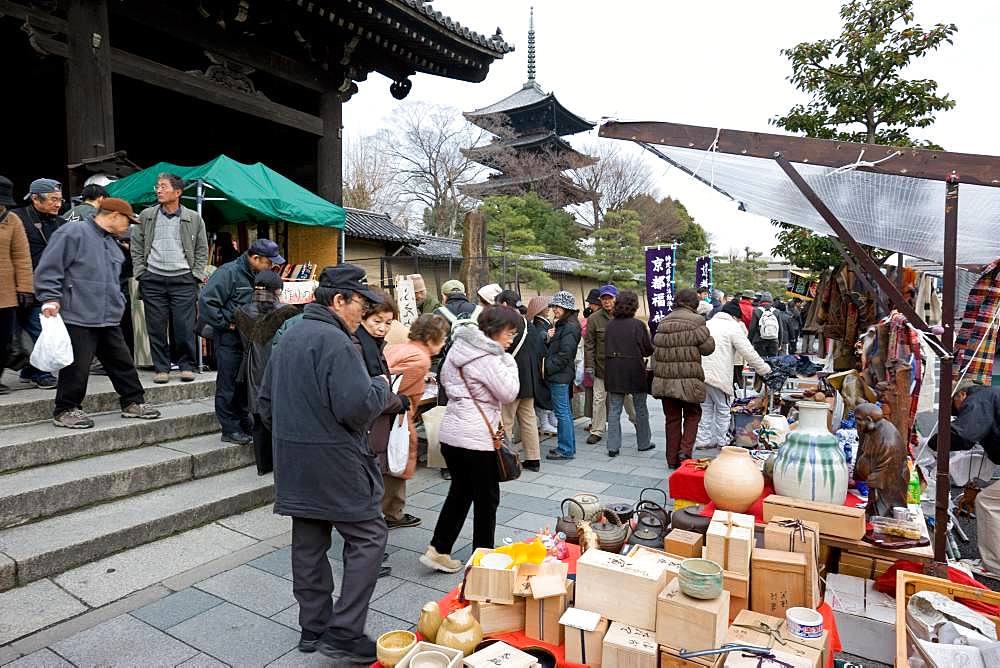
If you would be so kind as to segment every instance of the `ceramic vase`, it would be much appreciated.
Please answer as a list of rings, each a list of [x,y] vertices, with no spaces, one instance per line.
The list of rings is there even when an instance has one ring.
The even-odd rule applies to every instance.
[[[704,480],[706,491],[718,509],[743,513],[760,497],[764,488],[764,478],[759,468],[745,448],[732,446],[726,446],[707,468]]]
[[[423,639],[429,642],[435,642],[440,627],[442,622],[442,618],[438,602],[432,601],[424,605],[419,616],[417,624],[417,630]]]
[[[468,657],[474,650],[483,637],[481,625],[472,614],[471,605],[454,611],[444,619],[437,634],[436,643],[443,646],[462,651]]]
[[[789,433],[784,444],[774,458],[773,475],[774,488],[777,494],[790,497],[839,505],[845,501],[848,485],[848,471],[844,453],[836,437],[827,429],[828,407],[826,403],[803,401],[797,403],[799,411],[799,421],[797,427]]]

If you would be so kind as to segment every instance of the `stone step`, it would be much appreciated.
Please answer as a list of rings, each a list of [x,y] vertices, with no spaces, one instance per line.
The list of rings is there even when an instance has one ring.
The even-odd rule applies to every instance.
[[[55,394],[55,389],[42,390],[21,382],[16,374],[9,371],[2,376],[2,382],[12,390],[8,395],[0,395],[0,427],[51,419]],[[140,371],[139,375],[146,392],[146,402],[154,404],[166,404],[186,400],[213,397],[215,392],[215,372],[196,374],[196,381],[182,384],[173,373],[169,384],[160,385],[152,383],[152,371]],[[83,409],[89,413],[99,413],[111,411],[120,407],[118,396],[114,391],[109,378],[105,376],[92,375],[88,383],[88,395],[84,401]]]
[[[213,397],[157,406],[162,413],[160,419],[148,420],[121,417],[118,411],[94,415],[95,427],[82,430],[57,427],[50,421],[0,428],[0,473],[69,460],[87,456],[134,448],[218,431],[219,426],[215,416]]]
[[[123,550],[150,542],[234,514],[260,506],[274,499],[273,476],[258,476],[255,467],[249,466],[237,470],[178,484],[71,512],[32,523],[0,530],[0,591],[54,575]]]
[[[14,526],[67,511],[235,469],[253,463],[253,446],[222,443],[218,433],[202,436],[32,468],[0,475],[0,528]]]

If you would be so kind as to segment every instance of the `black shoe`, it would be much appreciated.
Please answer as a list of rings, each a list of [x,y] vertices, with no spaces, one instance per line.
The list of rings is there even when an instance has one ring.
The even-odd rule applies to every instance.
[[[549,460],[570,460],[574,459],[574,455],[566,455],[562,453],[558,452],[558,450],[553,450],[548,453],[546,458]]]
[[[450,471],[446,468],[442,468],[441,470],[440,468],[440,473],[441,477],[445,480],[451,480],[451,476]]]
[[[311,653],[316,651],[321,638],[322,638],[322,634],[313,632],[307,630],[303,630],[298,645],[298,651],[305,653]]]
[[[522,463],[522,467],[527,470],[534,472],[540,472],[540,460],[526,460]]]
[[[246,433],[240,432],[236,432],[232,433],[224,433],[221,438],[222,442],[244,445],[248,444],[252,442],[252,437]]]
[[[644,452],[648,451],[655,450],[655,445],[650,445],[649,447],[643,448],[638,448],[638,452]]]
[[[388,560],[389,556],[389,553],[385,552],[382,561],[383,563]]]
[[[613,458],[618,456],[620,451],[614,450],[615,451],[609,450],[607,454],[608,454],[609,458]]]
[[[350,641],[337,640],[330,638],[327,633],[320,641],[317,648],[321,654],[339,662],[335,665],[369,665],[377,660],[375,642],[366,636]]]
[[[389,529],[412,527],[420,525],[422,520],[420,518],[404,512],[404,515],[398,520],[386,518],[386,523]]]
[[[378,574],[378,578],[386,577],[391,575],[392,569],[390,566],[381,566]]]
[[[595,444],[599,442],[602,438],[601,436],[593,434],[592,434],[587,438],[586,443],[589,444]]]
[[[51,374],[46,373],[35,378],[32,381],[37,389],[56,389],[58,384],[57,378]]]

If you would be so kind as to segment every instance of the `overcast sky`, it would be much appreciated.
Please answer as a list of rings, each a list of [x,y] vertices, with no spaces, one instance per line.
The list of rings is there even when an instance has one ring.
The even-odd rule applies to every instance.
[[[772,0],[753,2],[710,0],[687,2],[652,0],[437,0],[432,6],[480,33],[491,35],[498,26],[516,50],[493,64],[484,83],[473,84],[425,75],[414,76],[412,93],[405,99],[452,106],[464,112],[490,104],[517,90],[525,82],[529,6],[535,9],[537,83],[555,93],[564,107],[595,122],[603,118],[667,121],[744,130],[775,131],[767,121],[805,99],[786,81],[791,66],[778,50],[801,42],[838,35],[840,0]],[[915,1],[917,23],[954,22],[959,28],[954,44],[929,55],[909,75],[933,78],[958,104],[919,135],[954,151],[1000,155],[1000,134],[995,129],[1000,97],[995,78],[1000,3],[985,0]],[[717,253],[748,245],[769,255],[773,244],[773,227],[764,219],[736,211],[736,204],[650,156],[657,178],[658,195],[678,198],[711,236]],[[401,104],[389,95],[389,80],[372,74],[343,110],[346,138],[376,133]],[[592,140],[586,133],[569,138],[576,145]],[[639,148],[625,142],[623,147],[643,153]]]

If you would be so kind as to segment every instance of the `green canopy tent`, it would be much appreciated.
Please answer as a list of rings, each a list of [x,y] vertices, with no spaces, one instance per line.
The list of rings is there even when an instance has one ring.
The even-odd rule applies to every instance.
[[[199,213],[207,208],[209,218],[213,221],[230,224],[284,221],[295,224],[343,229],[345,225],[345,209],[323,199],[261,163],[249,165],[238,162],[223,154],[211,161],[199,166],[183,166],[162,162],[107,185],[109,195],[126,200],[136,207],[154,204],[156,200],[154,188],[158,175],[165,172],[176,174],[187,182],[187,190],[192,191],[184,199],[193,200]]]

